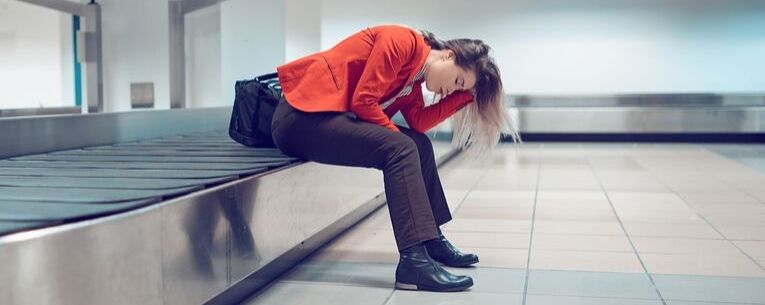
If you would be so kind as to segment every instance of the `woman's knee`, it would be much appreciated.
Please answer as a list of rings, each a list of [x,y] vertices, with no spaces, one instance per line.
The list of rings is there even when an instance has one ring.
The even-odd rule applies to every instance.
[[[387,144],[387,150],[388,159],[404,157],[407,157],[412,155],[417,156],[418,154],[418,147],[416,142],[408,136],[402,133],[398,133],[392,137]]]

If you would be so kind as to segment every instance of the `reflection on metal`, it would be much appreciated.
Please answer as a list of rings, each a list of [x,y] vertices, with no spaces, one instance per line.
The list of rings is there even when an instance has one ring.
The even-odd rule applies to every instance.
[[[81,113],[81,107],[47,107],[45,108],[32,108],[10,109],[0,109],[0,118],[5,117],[33,116],[47,115],[62,114],[77,114]]]
[[[86,98],[87,102],[83,104],[82,108],[84,113],[103,112],[103,73],[102,50],[101,11],[101,6],[94,1],[84,4],[69,1],[55,0],[17,0],[24,2],[48,8],[70,14],[80,16],[84,24],[83,28],[78,34],[78,52],[77,57],[80,62],[85,63],[84,76],[85,74]]]
[[[194,11],[206,8],[224,1],[225,0],[171,0],[168,2],[169,26],[169,49],[170,71],[170,100],[171,108],[186,108],[186,96],[185,41],[185,15]]]
[[[761,94],[645,94],[574,96],[556,95],[521,95],[509,96],[510,106],[523,108],[528,107],[652,107],[668,107],[672,108],[691,107],[752,107],[765,106],[765,95]]]
[[[701,94],[667,94],[665,95],[639,95],[580,97],[552,97],[518,96],[512,97],[510,106],[518,110],[520,131],[526,133],[678,133],[765,133],[765,100],[762,95],[723,95]]]
[[[381,173],[375,169],[332,166],[309,162],[281,168],[224,184],[127,213],[54,227],[35,230],[0,237],[0,300],[0,304],[199,304],[209,301],[237,300],[265,284],[275,276],[383,204],[384,198]],[[211,110],[196,109],[124,113],[117,117],[109,114],[71,116],[85,122],[70,122],[70,126],[95,125],[91,130],[101,130],[104,122],[98,121],[98,117],[144,124],[147,129],[135,130],[135,126],[121,126],[131,129],[128,137],[117,133],[93,134],[102,139],[79,141],[85,146],[104,140],[110,142],[145,136],[146,131],[169,131],[155,129],[159,121],[163,127],[169,127],[166,117],[179,116],[185,118],[172,120],[179,125],[170,127],[188,133],[193,124],[208,120]],[[32,135],[42,139],[53,139],[52,135],[42,135],[33,130],[13,133]],[[48,125],[54,130],[65,127],[61,122]],[[452,155],[453,151],[439,157],[439,164]],[[69,139],[58,150],[77,142]],[[161,113],[165,116],[139,116],[148,113]],[[191,115],[204,112],[205,120]],[[208,126],[196,127],[202,129],[215,129]]]
[[[0,154],[0,159],[16,156],[91,146],[111,144],[119,142],[134,141],[171,135],[226,129],[231,111],[231,107],[217,107],[213,108],[167,110],[155,110],[132,112],[66,115],[56,115],[41,117],[24,117],[0,118]]]

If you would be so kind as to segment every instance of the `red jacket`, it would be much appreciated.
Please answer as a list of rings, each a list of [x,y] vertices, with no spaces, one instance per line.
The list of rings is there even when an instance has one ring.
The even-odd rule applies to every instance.
[[[328,50],[312,54],[277,67],[280,82],[287,101],[295,108],[307,112],[334,111],[342,112],[353,111],[359,119],[385,127],[394,131],[399,131],[390,119],[399,109],[411,128],[421,132],[425,132],[450,116],[473,100],[473,95],[466,91],[455,92],[435,104],[425,107],[421,89],[421,81],[414,84],[412,91],[408,96],[400,97],[383,111],[380,104],[399,93],[403,87],[410,83],[426,62],[430,49],[419,32],[402,26],[384,25],[365,29],[347,38]]]

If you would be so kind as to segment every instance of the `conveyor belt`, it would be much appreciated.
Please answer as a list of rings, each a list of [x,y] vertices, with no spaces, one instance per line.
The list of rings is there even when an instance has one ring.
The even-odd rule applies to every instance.
[[[21,201],[0,201],[0,221],[22,221],[26,222],[33,221],[49,221],[54,218],[61,221],[98,216],[132,209],[159,202],[159,198],[148,199],[108,204],[92,204],[72,203],[50,202],[39,201],[35,202]]]
[[[287,165],[298,160],[282,154],[278,149],[255,149],[242,146],[228,138],[225,133],[217,132],[178,136],[101,146],[16,157],[0,161],[0,235],[41,227],[117,213],[149,205],[232,180]]]
[[[0,236],[7,234],[25,230],[33,229],[46,226],[50,224],[50,222],[26,222],[6,221],[0,220]]]

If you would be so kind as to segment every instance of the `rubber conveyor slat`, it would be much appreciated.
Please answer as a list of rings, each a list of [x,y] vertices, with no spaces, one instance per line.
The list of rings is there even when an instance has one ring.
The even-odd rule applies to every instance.
[[[0,201],[41,201],[56,202],[89,203],[109,203],[167,197],[183,194],[202,189],[204,187],[200,185],[199,186],[171,189],[147,190],[104,189],[82,188],[61,188],[39,187],[0,187]]]
[[[0,220],[0,236],[21,231],[33,229],[46,226],[50,224],[50,222],[26,222],[6,221]]]
[[[89,156],[85,155],[81,156],[53,155],[36,155],[11,159],[14,161],[28,161],[32,160],[39,161],[98,161],[121,162],[166,162],[170,163],[197,162],[235,163],[254,163],[264,162],[281,161],[286,161],[290,159],[263,157],[195,157],[173,156]]]
[[[116,162],[81,161],[83,162],[73,161],[0,161],[0,168],[67,168],[74,169],[78,168],[83,169],[91,168],[112,169],[176,169],[180,168],[184,170],[247,170],[268,167],[278,167],[290,163],[286,161],[276,162],[252,163],[253,164],[242,163],[148,163]]]
[[[182,195],[243,176],[255,174],[285,165],[298,160],[282,154],[278,149],[253,149],[242,146],[228,139],[226,133],[216,132],[110,145],[18,157],[7,160],[0,160],[0,235],[76,220],[81,220],[126,211],[160,202],[164,199]]]
[[[74,179],[67,177],[50,177],[46,176],[40,177],[16,176],[0,176],[0,186],[39,187],[58,187],[81,188],[120,189],[172,189],[202,185],[209,185],[227,182],[236,178],[235,176],[207,179],[147,179],[125,178],[91,178],[81,177]]]
[[[0,221],[39,221],[60,222],[75,219],[98,216],[124,211],[148,205],[159,202],[159,198],[151,198],[147,199],[108,204],[88,204],[76,203],[44,202],[0,201]]]
[[[259,157],[270,158],[278,160],[283,158],[271,152],[259,152],[237,151],[219,151],[215,150],[195,151],[154,150],[145,150],[102,151],[82,150],[74,150],[51,153],[52,156],[182,156],[186,157],[190,156],[194,157],[198,156],[203,157]]]
[[[265,170],[267,168],[258,168],[252,169],[231,171],[211,170],[162,170],[140,169],[123,169],[119,170],[109,169],[78,169],[56,168],[0,168],[0,176],[56,176],[61,177],[122,178],[221,178],[236,175],[254,174]]]

